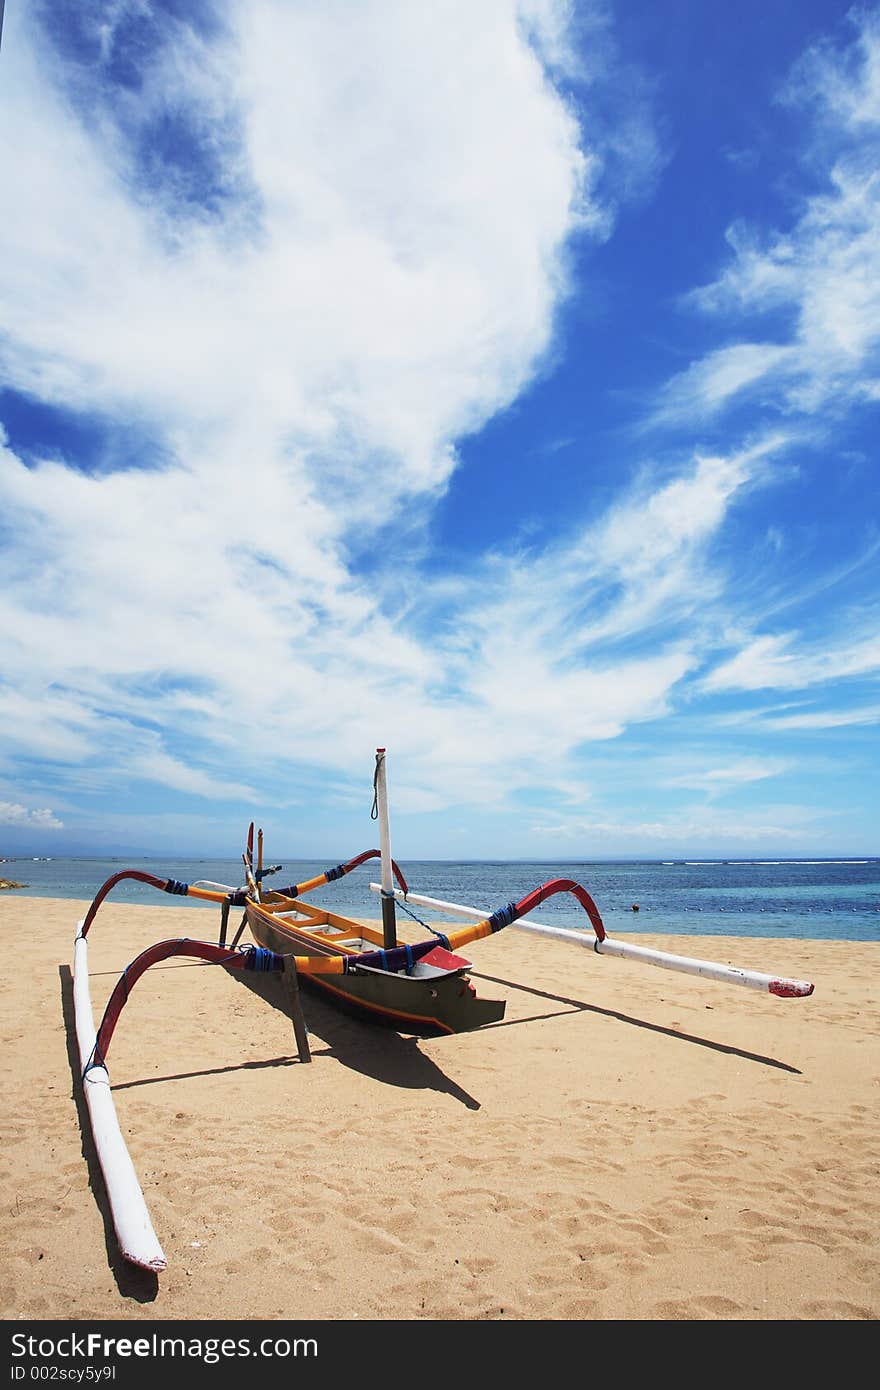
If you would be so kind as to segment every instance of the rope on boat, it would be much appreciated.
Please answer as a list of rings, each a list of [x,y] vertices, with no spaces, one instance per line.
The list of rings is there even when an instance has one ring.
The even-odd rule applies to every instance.
[[[418,917],[409,907],[406,902],[398,898],[397,905],[403,909],[409,917],[434,935],[446,950],[450,949],[448,937],[443,933],[429,923]]]
[[[106,1065],[103,1057],[98,1048],[97,1039],[81,1072],[83,1082],[87,1081],[88,1073],[92,1070],[98,1068],[102,1069],[106,1071]]]
[[[454,954],[459,948],[497,932],[529,913],[536,904],[564,891],[572,893],[587,913],[599,942],[604,941],[606,936],[604,925],[598,910],[591,896],[580,884],[568,879],[553,879],[515,903],[509,903],[487,918],[452,933],[447,939],[446,948]],[[388,950],[367,952],[352,956],[330,958],[334,961],[341,960],[339,965],[324,964],[327,972],[357,973],[360,968],[379,968],[393,972],[403,969],[407,959],[405,947],[399,946]],[[421,959],[435,949],[435,940],[419,942],[412,948],[415,959]],[[313,966],[312,973],[318,973]]]

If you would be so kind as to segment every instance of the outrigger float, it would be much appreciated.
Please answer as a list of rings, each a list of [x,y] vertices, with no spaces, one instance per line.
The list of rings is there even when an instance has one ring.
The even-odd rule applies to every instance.
[[[153,965],[172,956],[186,956],[234,970],[283,973],[289,985],[301,1061],[311,1060],[296,987],[297,976],[349,1011],[405,1033],[428,1037],[473,1030],[504,1018],[505,1001],[479,999],[468,975],[472,963],[457,953],[468,944],[512,926],[544,937],[670,970],[764,991],[785,999],[812,995],[814,984],[611,940],[590,892],[572,879],[553,879],[492,913],[412,892],[390,851],[385,749],[376,750],[373,816],[379,823],[380,849],[368,850],[306,882],[267,892],[263,881],[282,866],[263,866],[263,833],[259,831],[254,859],[254,825],[250,824],[243,860],[246,884],[238,889],[205,882],[187,884],[132,869],[116,873],[103,884],[77,928],[74,950],[74,1004],[83,1089],[121,1253],[131,1263],[159,1274],[167,1262],[153,1229],[143,1194],[119,1127],[105,1059],[119,1015],[136,981]],[[87,936],[99,907],[113,887],[124,879],[135,879],[170,894],[195,898],[221,906],[221,924],[218,942],[182,938],[161,941],[147,948],[122,972],[96,1031],[89,992]],[[382,932],[304,901],[304,896],[375,858],[381,860],[381,882],[368,885],[381,897]],[[422,923],[433,935],[412,945],[397,942],[396,907],[398,901],[476,920],[447,934]],[[529,915],[543,902],[561,892],[572,894],[587,914],[593,933],[547,925]],[[233,907],[245,909],[233,942],[226,942],[229,911]],[[246,925],[257,944],[238,945]]]

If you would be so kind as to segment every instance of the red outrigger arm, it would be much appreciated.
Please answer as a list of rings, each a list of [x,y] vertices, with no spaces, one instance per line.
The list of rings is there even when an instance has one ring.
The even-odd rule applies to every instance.
[[[515,906],[515,914],[511,921],[517,920],[527,915],[542,902],[559,892],[567,891],[572,893],[585,910],[594,929],[598,941],[604,941],[606,937],[606,930],[598,909],[591,895],[577,882],[565,879],[555,879],[534,890],[519,901]]]
[[[436,932],[435,938],[412,945],[403,945],[341,958],[339,967],[335,963],[338,958],[324,958],[324,973],[356,973],[359,967],[397,971],[406,968],[436,947],[438,939],[446,949],[454,952],[474,941],[498,932],[528,913],[541,902],[561,892],[571,892],[587,913],[593,927],[597,942],[603,942],[607,934],[600,914],[591,896],[581,885],[570,879],[553,879],[524,897],[518,902],[511,902],[488,917],[472,925],[447,934]]]
[[[126,879],[132,879],[145,883],[169,894],[180,896],[188,896],[219,904],[229,902],[234,905],[245,905],[246,893],[242,890],[235,890],[229,893],[199,888],[171,879],[162,879],[145,871],[130,869],[126,869],[112,876],[101,887],[90,905],[79,933],[85,938],[99,908],[111,890],[120,882]]]
[[[322,874],[301,884],[295,884],[276,890],[280,895],[295,898],[348,874],[354,869],[371,858],[381,858],[381,850],[373,849],[361,853],[349,861],[327,870]],[[405,895],[409,891],[403,874],[396,862],[392,859],[393,874]]]
[[[92,1058],[89,1065],[105,1066],[107,1052],[117,1021],[135,983],[151,966],[172,956],[184,955],[236,970],[279,971],[284,970],[284,957],[259,947],[250,946],[235,950],[207,942],[183,938],[162,941],[146,949],[123,971],[107,1004],[97,1035]]]
[[[226,893],[194,886],[170,878],[164,879],[142,870],[126,869],[115,874],[104,883],[91,903],[84,919],[80,934],[85,938],[100,906],[112,889],[123,880],[130,879],[145,883],[171,895],[187,896],[219,904],[227,902],[234,906],[245,906],[249,890],[239,889]],[[284,897],[297,897],[349,873],[361,864],[372,858],[380,857],[380,850],[373,849],[364,852],[343,864],[339,865],[300,885],[290,885],[277,891]],[[403,892],[408,893],[408,887],[404,876],[398,865],[392,861],[395,876]],[[252,845],[252,827],[248,843]]]

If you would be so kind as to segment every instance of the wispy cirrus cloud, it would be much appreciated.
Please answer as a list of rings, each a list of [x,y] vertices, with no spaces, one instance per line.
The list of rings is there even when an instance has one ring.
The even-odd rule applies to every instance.
[[[801,839],[809,817],[801,807],[773,807],[758,816],[707,808],[701,805],[681,810],[672,816],[645,821],[634,820],[588,819],[532,825],[530,833],[557,843],[574,842],[591,855],[599,855],[611,844],[627,843],[635,853],[646,847],[655,851],[658,845],[686,847],[691,846],[716,847],[721,844],[751,846],[786,845]]]
[[[824,41],[804,55],[784,91],[784,98],[812,116],[804,158],[825,187],[804,199],[790,229],[765,231],[745,222],[734,223],[726,235],[733,256],[716,279],[689,294],[690,305],[728,325],[733,314],[749,322],[752,335],[755,317],[772,315],[783,323],[769,339],[729,342],[698,359],[666,384],[653,417],[656,423],[706,419],[745,397],[758,395],[765,407],[786,413],[838,412],[853,402],[876,400],[880,370],[880,186],[877,171],[880,148],[880,102],[876,76],[880,63],[880,22],[875,12],[853,10],[850,19],[856,30],[855,43],[839,49]]]
[[[766,387],[768,378],[775,383],[779,377],[796,370],[795,354],[790,346],[767,343],[734,343],[713,351],[668,381],[662,389],[659,401],[650,418],[653,424],[710,419],[751,388]]]
[[[718,794],[731,789],[777,776],[786,771],[791,764],[781,759],[761,759],[752,757],[739,759],[726,765],[700,769],[692,769],[668,778],[668,785],[706,791],[711,794]]]
[[[792,633],[756,637],[745,645],[733,658],[719,665],[704,678],[704,688],[711,691],[730,689],[749,690],[768,689],[801,689],[817,684],[880,672],[880,630],[852,641],[805,650],[802,642],[797,645],[797,635]]]
[[[840,710],[831,710],[807,712],[798,714],[771,716],[764,720],[765,726],[775,730],[816,730],[866,726],[880,723],[880,705],[873,705]]]
[[[742,497],[771,478],[775,455],[785,453],[786,437],[772,434],[750,448],[727,455],[698,456],[680,464],[674,475],[659,478],[649,470],[618,496],[603,515],[559,538],[543,553],[493,561],[478,577],[484,600],[465,624],[484,631],[488,648],[499,630],[554,655],[558,665],[577,664],[588,651],[614,652],[616,644],[640,635],[679,641],[683,650],[699,637],[701,609],[721,593],[726,580],[714,564],[713,543]]]

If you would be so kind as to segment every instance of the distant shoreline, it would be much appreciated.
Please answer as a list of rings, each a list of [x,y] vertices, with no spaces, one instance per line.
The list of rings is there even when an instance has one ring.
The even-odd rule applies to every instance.
[[[479,866],[484,865],[538,866],[567,865],[599,866],[610,865],[632,866],[643,864],[657,867],[750,866],[780,866],[859,865],[880,864],[880,855],[857,854],[849,855],[841,853],[833,855],[774,856],[742,855],[719,855],[701,858],[691,856],[671,859],[635,855],[585,858],[561,854],[543,857],[507,858],[492,855],[480,858],[437,858],[414,855],[407,856],[407,862],[415,864]],[[39,863],[59,862],[131,864],[147,861],[153,863],[175,862],[240,864],[240,857],[233,854],[218,854],[175,852],[160,853],[131,851],[124,854],[114,853],[35,855],[25,853],[0,857],[0,863]],[[289,863],[335,862],[341,855],[337,852],[290,855],[282,853],[276,857]]]

